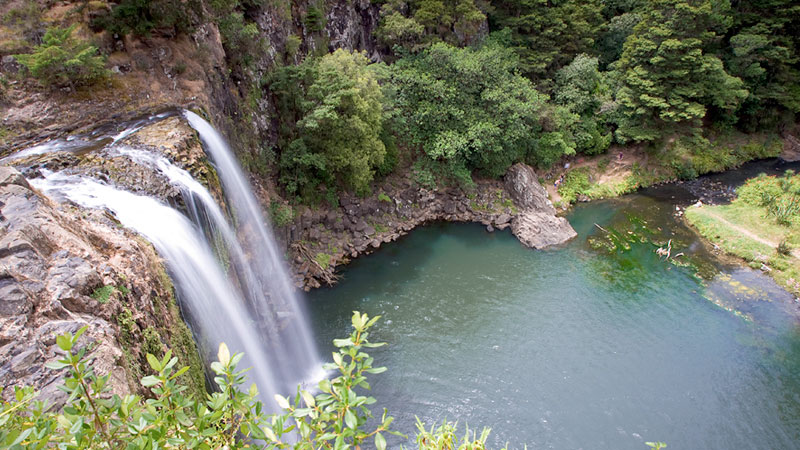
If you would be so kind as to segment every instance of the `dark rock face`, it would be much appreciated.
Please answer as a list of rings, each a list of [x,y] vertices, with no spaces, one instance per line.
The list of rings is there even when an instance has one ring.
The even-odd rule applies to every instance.
[[[329,51],[341,48],[349,50],[364,50],[370,59],[377,61],[381,59],[373,33],[379,22],[379,6],[368,0],[337,0],[328,9],[325,31],[329,39]]]

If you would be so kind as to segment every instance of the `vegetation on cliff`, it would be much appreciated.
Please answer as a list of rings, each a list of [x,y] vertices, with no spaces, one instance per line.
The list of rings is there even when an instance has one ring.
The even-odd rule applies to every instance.
[[[727,163],[687,166],[686,161],[707,157],[707,148],[714,148],[710,158],[728,158],[718,140],[734,133],[791,131],[800,108],[800,70],[797,6],[788,0],[751,0],[735,3],[706,0],[563,1],[546,3],[527,0],[386,0],[353,6],[377,28],[358,46],[370,48],[371,63],[364,54],[340,49],[342,42],[328,41],[342,30],[341,11],[331,3],[300,0],[124,0],[116,4],[92,5],[52,24],[81,23],[82,35],[106,40],[100,51],[111,52],[108,36],[170,39],[204,30],[212,22],[219,31],[231,80],[235,82],[241,102],[227,114],[247,120],[230,120],[238,139],[251,148],[243,157],[248,166],[273,179],[287,197],[313,203],[325,199],[335,204],[338,191],[346,190],[366,194],[374,177],[412,167],[422,183],[470,185],[473,174],[496,177],[514,162],[527,161],[546,169],[565,155],[600,155],[611,147],[641,143],[676,179],[703,173],[702,167],[729,167]],[[3,25],[9,32],[1,48],[12,48],[29,73],[46,84],[89,83],[102,71],[102,57],[83,47],[81,58],[65,64],[77,71],[40,70],[31,61],[42,59],[39,37],[43,31],[36,1],[20,0],[4,12]],[[276,26],[266,16],[285,24],[287,29],[276,34]]]

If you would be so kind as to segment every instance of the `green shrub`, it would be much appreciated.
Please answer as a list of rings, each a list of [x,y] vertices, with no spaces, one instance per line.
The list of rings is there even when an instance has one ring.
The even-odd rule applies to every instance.
[[[589,178],[589,173],[587,169],[575,169],[568,172],[565,176],[563,181],[558,188],[558,192],[564,202],[571,203],[575,201],[579,195],[584,194],[590,189],[591,185]]]
[[[190,367],[177,368],[178,360],[169,349],[161,360],[148,352],[147,361],[154,374],[142,377],[139,383],[150,391],[147,400],[139,396],[110,394],[109,375],[97,376],[88,357],[89,347],[80,345],[79,340],[89,326],[57,337],[56,342],[65,356],[46,365],[50,368],[69,372],[61,388],[70,396],[62,411],[52,411],[45,402],[37,401],[34,388],[15,386],[11,400],[0,403],[0,447],[14,449],[63,448],[68,449],[123,448],[132,449],[179,448],[217,449],[239,449],[252,448],[305,450],[310,449],[355,449],[374,446],[377,450],[386,450],[385,433],[405,437],[392,429],[393,418],[385,410],[377,422],[370,408],[377,400],[362,393],[369,388],[367,375],[385,372],[386,367],[375,367],[366,350],[386,345],[369,341],[369,330],[379,318],[354,312],[351,321],[353,330],[349,337],[332,341],[339,351],[333,353],[333,362],[323,365],[324,370],[338,372],[337,376],[319,381],[316,395],[299,387],[292,399],[275,394],[275,400],[283,412],[266,416],[255,385],[244,391],[240,389],[246,381],[245,371],[236,368],[244,354],[232,354],[224,343],[220,344],[216,362],[211,364],[217,389],[202,399],[186,394],[187,389],[178,379]],[[484,450],[490,429],[485,429],[479,434],[467,429],[464,439],[458,440],[456,425],[446,422],[429,430],[418,420],[417,444],[420,450]],[[159,343],[155,342],[147,348],[158,349]]]
[[[542,166],[548,166],[565,154],[574,154],[574,147],[565,125],[577,118],[563,107],[547,105],[547,96],[537,92],[531,81],[518,74],[518,61],[513,51],[503,46],[498,40],[491,39],[480,47],[457,48],[443,43],[437,43],[416,55],[406,56],[391,66],[391,81],[397,113],[396,132],[404,147],[421,150],[422,158],[418,172],[427,171],[436,175],[436,181],[454,182],[467,187],[471,186],[473,170],[491,177],[500,177],[513,162],[524,160]]]
[[[101,303],[107,303],[111,296],[116,290],[114,286],[110,285],[106,285],[96,289],[92,292],[91,297]]]
[[[307,29],[312,32],[317,32],[321,31],[325,28],[326,22],[324,11],[320,7],[312,5],[313,6],[309,6],[308,10],[303,20],[303,22]]]
[[[788,226],[800,215],[800,175],[795,175],[793,171],[788,171],[781,177],[769,176],[762,174],[748,181],[737,190],[739,200],[755,206],[766,208],[768,214],[775,219],[778,224]]]
[[[14,55],[18,62],[25,66],[33,77],[46,86],[72,86],[89,85],[107,76],[108,72],[105,68],[106,57],[98,54],[98,48],[73,35],[77,25],[73,25],[67,28],[49,28],[42,39],[42,44],[37,46],[31,54]]]
[[[270,215],[273,226],[278,227],[282,227],[291,223],[294,218],[294,209],[289,205],[285,205],[276,201],[272,201],[270,204]]]
[[[331,200],[338,190],[353,190],[362,195],[367,193],[376,171],[384,162],[386,147],[383,141],[384,131],[384,96],[378,81],[378,73],[363,52],[353,53],[341,49],[320,58],[308,58],[301,65],[282,67],[273,73],[269,89],[275,97],[281,123],[279,140],[280,150],[279,166],[281,183],[289,194],[296,195],[309,202],[319,201],[326,196]]]

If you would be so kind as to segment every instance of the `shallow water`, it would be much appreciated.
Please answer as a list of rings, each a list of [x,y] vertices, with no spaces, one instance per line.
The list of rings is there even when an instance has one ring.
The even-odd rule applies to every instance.
[[[396,426],[413,437],[414,414],[430,424],[446,419],[494,429],[490,439],[496,448],[507,441],[513,448],[596,449],[645,449],[644,441],[660,440],[677,449],[800,449],[800,328],[784,311],[794,300],[766,277],[748,269],[721,266],[708,255],[694,234],[673,217],[674,205],[648,196],[637,195],[579,206],[568,217],[580,236],[562,249],[536,252],[523,248],[509,232],[487,234],[479,225],[435,224],[419,230],[367,257],[359,258],[346,269],[338,286],[309,294],[314,326],[324,356],[332,351],[331,339],[349,334],[349,317],[353,309],[384,317],[375,327],[372,340],[389,342],[389,346],[373,353],[377,362],[390,370],[371,379],[377,412],[384,406],[397,417]],[[683,265],[664,262],[653,251],[670,240]]]

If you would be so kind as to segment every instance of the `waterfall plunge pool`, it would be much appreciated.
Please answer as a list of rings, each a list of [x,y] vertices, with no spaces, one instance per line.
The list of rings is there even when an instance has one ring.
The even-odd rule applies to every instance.
[[[523,248],[509,232],[487,234],[480,225],[436,224],[418,230],[374,254],[354,261],[344,272],[339,286],[309,293],[311,315],[321,353],[330,356],[332,338],[347,336],[353,309],[382,317],[373,330],[371,340],[390,344],[371,353],[388,371],[370,378],[377,414],[384,406],[396,417],[395,426],[413,438],[415,414],[430,426],[445,419],[474,427],[491,426],[490,442],[495,449],[507,442],[511,448],[596,449],[645,449],[644,441],[663,441],[677,449],[800,449],[800,326],[784,309],[795,301],[768,278],[751,270],[722,264],[706,252],[696,235],[674,217],[674,205],[662,189],[652,195],[635,195],[577,206],[568,217],[579,236],[564,248],[537,252]],[[673,238],[673,249],[688,254],[685,264],[665,263],[653,250]],[[594,223],[617,236],[613,240]]]

